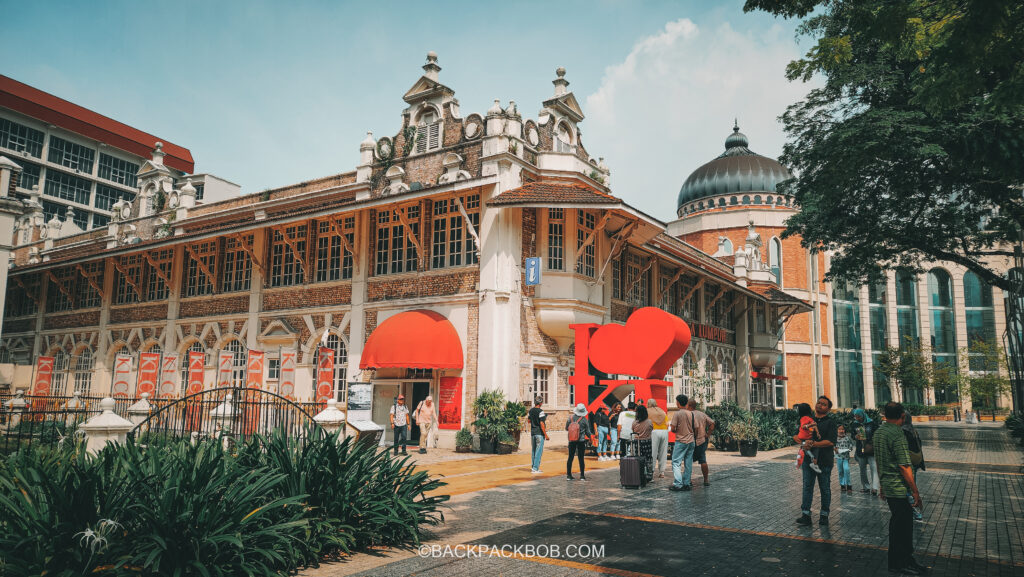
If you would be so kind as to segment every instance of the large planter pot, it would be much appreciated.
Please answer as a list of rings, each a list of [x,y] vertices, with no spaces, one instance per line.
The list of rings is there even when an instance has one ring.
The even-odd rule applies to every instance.
[[[495,442],[491,439],[486,439],[481,437],[479,443],[480,441],[480,453],[485,454],[493,454],[495,450]]]
[[[470,446],[458,446],[454,449],[456,453],[471,453],[472,451],[472,447]]]
[[[519,445],[522,431],[521,430],[517,430],[512,432],[512,436],[517,446]]]
[[[516,451],[519,445],[502,443],[498,443],[496,446],[496,454],[510,454]]]
[[[752,457],[756,456],[758,448],[758,440],[753,440],[751,441],[739,441],[739,447],[740,455],[744,457]]]

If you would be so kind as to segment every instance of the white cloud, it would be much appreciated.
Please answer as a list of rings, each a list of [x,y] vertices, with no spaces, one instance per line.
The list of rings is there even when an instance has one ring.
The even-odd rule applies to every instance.
[[[598,90],[586,98],[584,112],[588,115],[582,126],[584,143],[592,156],[604,156],[612,171],[613,192],[635,206],[664,221],[675,219],[676,196],[683,181],[693,170],[721,153],[736,116],[754,151],[773,158],[780,155],[785,138],[779,118],[787,106],[803,98],[810,86],[784,79],[785,64],[801,55],[790,30],[777,25],[754,32],[739,32],[727,23],[703,27],[686,18],[668,22],[662,31],[639,40],[621,63],[607,67]]]

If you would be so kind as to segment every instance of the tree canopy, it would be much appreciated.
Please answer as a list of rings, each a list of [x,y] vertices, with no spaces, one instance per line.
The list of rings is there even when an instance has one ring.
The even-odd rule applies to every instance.
[[[802,18],[797,34],[816,41],[803,58],[788,64],[787,78],[805,81],[820,75],[825,85],[812,89],[804,100],[790,106],[782,118],[788,137],[781,160],[798,175],[779,187],[795,197],[801,211],[788,220],[786,235],[801,235],[804,246],[832,252],[830,277],[865,282],[883,270],[901,267],[919,270],[922,260],[944,260],[962,264],[993,286],[1010,289],[1003,273],[1013,253],[1010,245],[1018,241],[1024,212],[1024,4],[1017,0],[747,0],[745,10],[763,10],[786,18]]]

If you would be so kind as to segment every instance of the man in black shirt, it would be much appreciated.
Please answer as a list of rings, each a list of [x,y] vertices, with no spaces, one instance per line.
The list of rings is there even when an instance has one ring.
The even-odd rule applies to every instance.
[[[544,441],[549,439],[546,429],[546,415],[541,408],[543,399],[538,395],[534,401],[534,406],[528,413],[528,419],[530,423],[531,430],[532,450],[532,464],[531,473],[536,474],[542,473],[539,468],[543,451]]]
[[[801,441],[798,437],[794,435],[794,441],[802,444],[802,449],[825,449],[818,451],[818,462],[821,472],[817,473],[810,468],[811,459],[804,459],[802,467],[803,483],[803,489],[801,509],[801,515],[796,522],[801,525],[808,525],[812,524],[811,513],[815,480],[817,480],[820,493],[820,510],[819,525],[828,525],[831,499],[830,485],[831,479],[831,472],[834,465],[834,447],[837,437],[837,427],[829,415],[833,403],[827,396],[820,396],[816,402],[814,419],[818,427],[818,440]]]

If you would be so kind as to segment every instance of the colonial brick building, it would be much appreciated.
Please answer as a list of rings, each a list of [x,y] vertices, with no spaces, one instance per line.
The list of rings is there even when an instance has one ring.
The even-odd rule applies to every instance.
[[[747,163],[737,184],[718,193],[707,187],[680,202],[679,220],[666,224],[631,207],[614,195],[608,166],[588,153],[582,138],[583,113],[560,68],[551,95],[535,118],[524,117],[514,102],[463,115],[453,90],[440,82],[436,55],[430,54],[421,76],[404,96],[401,125],[394,134],[375,139],[371,133],[359,144],[360,164],[353,170],[255,194],[199,205],[190,177],[167,167],[160,147],[138,168],[138,199],[118,202],[108,227],[65,236],[42,219],[22,218],[5,302],[0,368],[15,389],[28,387],[37,356],[56,358],[54,393],[109,393],[117,354],[204,352],[206,387],[225,381],[216,363],[221,350],[232,353],[227,382],[245,383],[247,350],[266,352],[263,386],[276,391],[281,386],[281,352],[298,351],[294,397],[313,399],[317,349],[333,350],[333,394],[344,403],[350,383],[371,383],[373,420],[384,422],[393,397],[401,391],[415,404],[422,396],[458,393],[456,399],[441,400],[454,410],[455,428],[472,422],[470,406],[480,390],[499,389],[513,400],[544,396],[556,431],[575,399],[567,383],[574,357],[572,324],[622,322],[639,306],[657,306],[686,319],[695,334],[690,350],[668,376],[677,391],[697,393],[707,402],[786,406],[835,392],[829,288],[820,281],[827,263],[776,237],[793,202],[773,190],[786,170],[750,153],[737,129],[727,145],[728,162]],[[541,284],[527,285],[524,273],[527,258],[540,258]],[[148,191],[165,191],[164,207],[143,201]],[[442,430],[441,444],[453,445],[454,429]],[[30,201],[21,201],[30,216],[40,209]],[[772,173],[755,184],[750,174]]]

